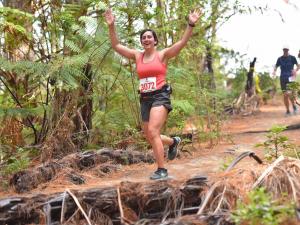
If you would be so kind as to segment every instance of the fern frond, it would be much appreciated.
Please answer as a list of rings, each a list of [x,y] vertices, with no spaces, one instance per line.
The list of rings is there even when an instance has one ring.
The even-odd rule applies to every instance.
[[[46,74],[46,70],[47,72],[49,70],[49,66],[50,65],[39,62],[35,62],[23,60],[22,61],[12,62],[4,58],[0,58],[0,69],[4,71],[4,72],[8,72],[17,73],[19,77],[23,77],[26,75],[31,75],[30,78],[30,80],[35,80],[38,78],[42,77],[41,74]]]
[[[28,20],[33,21],[34,17],[34,15],[29,13],[30,12],[25,12],[18,9],[7,7],[0,7],[0,14],[2,17],[9,18],[10,20],[10,16],[12,18],[16,18],[20,21]]]
[[[71,29],[72,29],[74,33],[75,31],[77,36],[78,34],[78,38],[81,40],[85,41],[85,44],[89,46],[93,46],[94,41],[94,37],[87,33],[85,28],[82,27],[76,24],[74,24]]]
[[[86,31],[88,34],[93,34],[95,33],[98,26],[98,24],[97,19],[92,17],[86,16],[82,16],[78,19],[81,23],[82,21],[85,25]]]
[[[186,100],[173,100],[172,103],[174,107],[175,108],[176,108],[188,115],[194,112],[195,110],[194,106],[188,101]]]
[[[70,50],[76,53],[80,53],[81,49],[72,41],[67,39],[65,42],[65,47],[69,48]]]
[[[64,66],[83,67],[82,68],[88,63],[88,62],[90,58],[89,54],[85,52],[84,53],[68,57],[64,58]]]

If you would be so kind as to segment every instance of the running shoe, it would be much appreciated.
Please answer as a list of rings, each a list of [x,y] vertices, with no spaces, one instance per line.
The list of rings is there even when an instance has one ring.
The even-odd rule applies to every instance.
[[[167,169],[161,168],[160,168],[156,170],[150,177],[151,180],[156,180],[165,179],[169,176],[168,175]]]
[[[180,137],[173,137],[174,142],[170,147],[169,145],[168,155],[168,159],[170,160],[174,160],[176,157],[178,153],[178,146],[181,142],[181,141]]]

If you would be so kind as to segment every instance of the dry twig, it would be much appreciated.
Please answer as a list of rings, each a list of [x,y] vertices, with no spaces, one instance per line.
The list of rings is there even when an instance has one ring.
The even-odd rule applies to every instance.
[[[226,190],[227,189],[225,185],[224,187],[221,198],[219,202],[217,207],[216,208],[213,214],[216,214],[220,208],[223,201]]]
[[[219,181],[215,183],[214,183],[212,187],[211,187],[206,195],[204,200],[202,204],[201,203],[201,208],[198,210],[197,215],[198,215],[202,214],[210,198],[214,191],[221,182]]]
[[[284,156],[281,156],[273,162],[262,174],[252,186],[252,189],[256,188],[259,184],[260,185],[264,178],[270,174],[273,170],[280,162],[284,160]]]
[[[75,195],[68,189],[66,189],[66,193],[67,191],[71,196],[77,205],[78,207],[81,211],[87,221],[89,225],[93,225],[92,224],[89,219],[89,218],[83,209]]]
[[[62,204],[61,211],[61,218],[60,221],[62,225],[64,221],[64,213],[65,205],[66,191],[64,191]]]

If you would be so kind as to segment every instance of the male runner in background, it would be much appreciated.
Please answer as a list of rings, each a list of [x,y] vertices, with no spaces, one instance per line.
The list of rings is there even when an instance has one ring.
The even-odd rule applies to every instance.
[[[280,67],[281,71],[280,76],[280,83],[283,94],[284,102],[286,109],[286,114],[287,116],[291,114],[289,108],[289,101],[291,101],[293,107],[294,113],[295,115],[297,112],[297,108],[295,103],[295,99],[291,91],[287,89],[287,84],[295,81],[297,71],[300,69],[300,66],[297,61],[296,57],[289,54],[289,47],[284,45],[283,50],[283,55],[278,58],[273,72],[273,75],[277,74],[276,73],[277,68]],[[295,64],[297,66],[296,71],[294,68]]]

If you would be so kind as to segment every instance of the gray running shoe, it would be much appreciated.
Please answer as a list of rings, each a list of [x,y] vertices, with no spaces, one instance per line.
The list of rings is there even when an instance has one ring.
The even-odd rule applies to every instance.
[[[157,169],[150,177],[151,180],[155,180],[166,179],[168,178],[168,174],[167,169]]]
[[[168,159],[170,160],[174,160],[176,157],[178,153],[178,146],[181,142],[181,141],[180,137],[173,137],[174,142],[170,147],[169,145],[168,155]]]
[[[288,110],[285,114],[286,117],[291,116],[290,110],[289,112]]]

